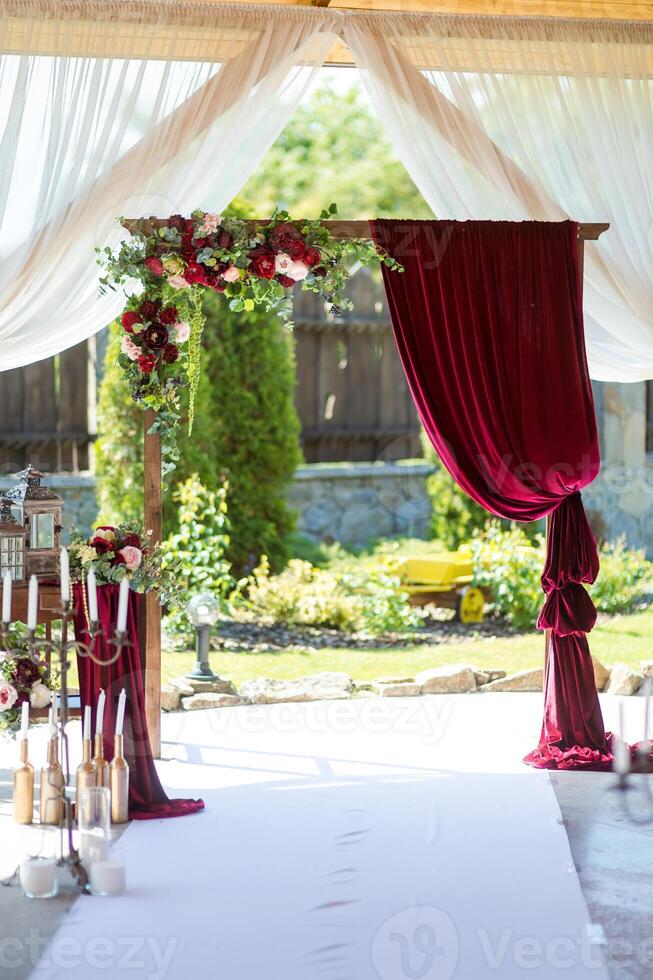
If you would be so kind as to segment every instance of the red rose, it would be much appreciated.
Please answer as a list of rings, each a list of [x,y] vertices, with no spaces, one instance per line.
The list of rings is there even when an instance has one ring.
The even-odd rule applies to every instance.
[[[151,373],[154,368],[156,363],[155,358],[151,355],[141,355],[138,359],[138,366],[142,373],[147,374]]]
[[[282,274],[278,274],[276,278],[279,283],[285,288],[292,288],[296,285],[296,281],[287,276]]]
[[[111,563],[113,567],[126,564],[125,559],[120,553],[116,553]]]
[[[307,247],[304,253],[303,260],[309,267],[312,267],[318,265],[321,259],[321,255],[318,249],[311,247]]]
[[[297,228],[292,223],[286,222],[276,226],[270,233],[269,238],[269,245],[276,252],[280,252],[288,254],[292,259],[296,261],[302,258],[305,250],[305,245]]]
[[[311,271],[314,277],[319,278],[325,277],[327,274],[327,269],[323,266],[314,267]]]
[[[174,324],[178,322],[179,318],[177,307],[169,306],[162,310],[159,316],[159,321],[163,324]]]
[[[288,242],[285,250],[288,255],[295,261],[303,260],[306,249],[304,242],[298,239],[293,239]]]
[[[159,305],[156,301],[143,301],[139,308],[139,311],[144,320],[149,321],[153,321],[158,313]]]
[[[124,536],[122,542],[121,547],[128,547],[126,546],[135,547],[141,549],[141,540],[139,535],[135,533],[129,533]]]
[[[178,359],[179,355],[179,351],[176,345],[172,344],[167,344],[164,350],[163,359],[165,363],[174,363]]]
[[[224,249],[229,249],[233,244],[233,238],[232,234],[227,231],[222,230],[217,236],[216,241],[217,247]]]
[[[203,266],[196,262],[191,262],[187,267],[184,273],[184,277],[189,284],[198,283],[206,286],[207,273]]]
[[[194,233],[195,223],[194,219],[190,218],[189,219],[185,219],[184,224],[184,230],[185,234],[191,234],[191,238],[193,233]]]
[[[122,314],[121,323],[126,332],[133,333],[133,325],[142,322],[141,317],[136,311],[127,311]]]
[[[275,238],[283,235],[289,239],[293,238],[296,239],[301,238],[301,234],[295,225],[291,222],[285,222],[277,224],[271,231],[270,237]]]
[[[141,336],[144,344],[152,350],[158,350],[164,348],[168,342],[169,336],[167,328],[159,324],[152,324],[142,331]]]
[[[162,276],[164,272],[164,267],[162,261],[158,258],[153,256],[146,258],[145,263],[146,268],[153,274],[157,276]]]
[[[275,257],[272,251],[262,246],[260,246],[247,253],[250,260],[250,268],[257,277],[265,279],[273,279],[275,275]]]
[[[98,554],[104,554],[115,549],[115,536],[108,540],[105,536],[97,535],[91,539],[90,545],[95,549]],[[101,526],[96,529],[96,531],[106,531],[115,532],[115,528],[108,526]]]

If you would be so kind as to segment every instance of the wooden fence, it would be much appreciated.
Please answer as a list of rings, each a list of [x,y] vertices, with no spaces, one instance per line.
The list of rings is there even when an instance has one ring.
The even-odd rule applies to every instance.
[[[89,469],[89,449],[94,438],[96,409],[94,340],[84,342],[53,358],[35,363],[24,368],[0,373],[0,474],[14,473],[30,462],[45,471],[76,472]]]
[[[297,371],[296,406],[302,426],[302,446],[306,462],[392,460],[420,455],[419,428],[416,414],[395,345],[381,283],[367,270],[360,270],[352,278],[348,292],[355,308],[342,318],[327,317],[323,302],[313,293],[296,291],[294,303],[294,312]]]

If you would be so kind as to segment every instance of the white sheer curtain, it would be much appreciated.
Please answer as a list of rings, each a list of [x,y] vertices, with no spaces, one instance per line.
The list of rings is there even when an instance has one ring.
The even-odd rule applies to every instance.
[[[122,304],[116,294],[99,296],[94,246],[117,243],[122,233],[115,217],[190,212],[195,206],[218,211],[233,198],[277,136],[334,41],[341,19],[328,11],[150,0],[101,0],[92,4],[75,0],[0,0],[0,371],[48,357],[95,333],[114,317]]]
[[[377,14],[353,14],[346,18],[345,35],[373,102],[404,164],[436,215],[443,218],[534,219],[558,220],[567,216],[583,221],[610,221],[611,227],[598,242],[585,245],[585,313],[588,354],[592,376],[601,380],[634,381],[653,377],[653,24],[528,18]]]

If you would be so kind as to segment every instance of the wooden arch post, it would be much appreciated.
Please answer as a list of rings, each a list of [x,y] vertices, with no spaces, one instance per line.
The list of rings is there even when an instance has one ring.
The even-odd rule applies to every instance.
[[[160,757],[161,737],[161,610],[157,594],[153,592],[146,594],[142,652],[144,675],[146,713],[152,749],[155,757]],[[144,528],[151,531],[153,542],[160,542],[162,533],[162,506],[161,447],[159,434],[149,432],[155,420],[154,412],[148,409],[144,414]],[[328,220],[322,223],[329,229],[332,236],[339,239],[371,237],[369,221]],[[584,265],[584,241],[595,240],[610,227],[608,223],[579,223],[579,265],[582,277]],[[122,224],[130,232],[142,230],[148,233],[155,228],[166,225],[168,219],[151,218],[146,220],[138,219],[125,219]],[[253,220],[247,223],[253,228],[268,223],[262,220]],[[550,631],[546,631],[546,648],[548,648]]]

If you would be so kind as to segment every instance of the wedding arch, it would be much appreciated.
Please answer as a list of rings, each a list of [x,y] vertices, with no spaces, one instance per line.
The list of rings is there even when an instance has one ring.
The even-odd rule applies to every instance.
[[[376,261],[391,271],[402,271],[401,251],[415,246],[410,237],[410,222],[405,222],[407,237],[393,255],[373,240],[373,222],[333,219],[325,211],[319,221],[293,220],[284,212],[271,219],[232,222],[197,210],[189,220],[178,215],[171,218],[121,219],[136,244],[123,246],[118,257],[105,253],[107,272],[105,286],[138,275],[145,286],[144,293],[129,299],[122,318],[126,341],[122,361],[133,394],[144,410],[144,525],[156,543],[162,536],[162,472],[165,468],[161,437],[169,443],[181,421],[177,407],[171,412],[165,372],[174,372],[178,355],[167,361],[165,352],[171,336],[183,336],[178,345],[189,344],[194,331],[197,345],[201,334],[201,290],[216,289],[227,294],[234,309],[252,309],[244,303],[260,303],[270,308],[283,308],[289,291],[298,283],[323,294],[326,300],[337,307],[347,277],[346,262],[356,258],[369,264]],[[145,653],[145,705],[152,746],[157,757],[160,749],[161,656],[161,607],[155,592],[145,595],[145,614],[142,628]],[[596,241],[610,226],[606,223],[585,223],[577,225],[578,270],[581,294],[586,241]],[[179,309],[171,304],[173,295],[193,294],[179,304],[196,323],[180,333]],[[142,395],[150,386],[153,362],[163,371],[163,378],[156,375],[155,392],[151,398]],[[189,373],[190,390],[196,383],[198,365],[191,362]],[[151,330],[153,347],[139,341],[141,332]],[[551,632],[545,630],[545,650],[549,647]],[[148,360],[138,366],[143,355]]]

